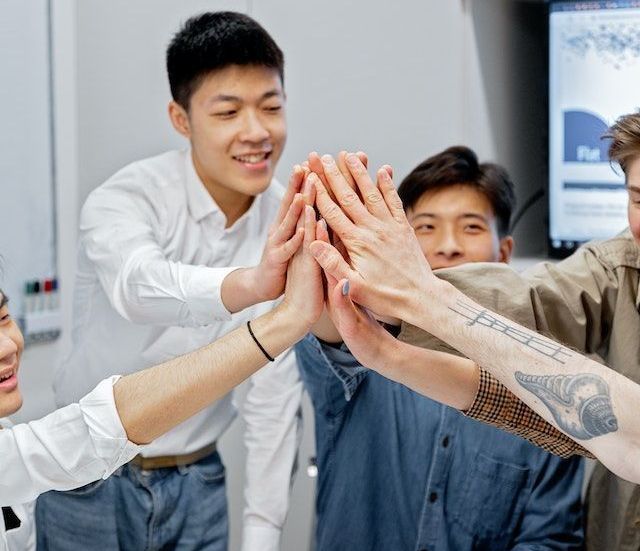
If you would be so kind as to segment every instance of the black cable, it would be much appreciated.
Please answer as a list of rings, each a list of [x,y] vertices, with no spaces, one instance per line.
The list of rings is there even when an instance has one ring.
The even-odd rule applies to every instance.
[[[527,211],[538,201],[543,198],[546,194],[545,188],[540,188],[529,197],[522,206],[513,217],[510,228],[509,233],[512,234],[517,224]]]

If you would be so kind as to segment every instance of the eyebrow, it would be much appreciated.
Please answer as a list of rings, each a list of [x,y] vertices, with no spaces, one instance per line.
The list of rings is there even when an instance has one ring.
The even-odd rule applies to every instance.
[[[1,290],[0,292],[0,309],[4,307],[9,301],[9,299]]]
[[[626,186],[629,191],[634,191],[632,192],[640,193],[640,187],[632,185],[628,185],[628,183]]]
[[[483,221],[485,224],[490,222],[482,215],[475,213],[464,213],[457,218],[462,219],[475,219]],[[415,221],[416,219],[423,218],[436,219],[440,217],[435,214],[431,213],[419,213],[412,217],[412,221]]]
[[[219,94],[209,99],[209,103],[212,104],[218,102],[241,102],[243,101],[242,97],[224,94]],[[264,93],[259,99],[259,101],[263,101],[272,97],[280,97],[283,95],[282,92],[276,89],[272,89]]]

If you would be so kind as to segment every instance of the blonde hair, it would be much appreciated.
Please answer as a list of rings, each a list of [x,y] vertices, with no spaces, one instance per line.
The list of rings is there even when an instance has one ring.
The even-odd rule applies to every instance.
[[[612,140],[608,152],[611,161],[617,162],[626,174],[629,163],[634,157],[640,157],[640,110],[634,113],[624,115],[618,118],[614,124],[610,127],[607,133],[604,137]]]

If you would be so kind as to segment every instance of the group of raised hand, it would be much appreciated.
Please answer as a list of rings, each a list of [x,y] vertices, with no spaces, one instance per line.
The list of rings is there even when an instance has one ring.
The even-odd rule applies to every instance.
[[[392,180],[392,167],[383,165],[372,179],[367,170],[368,161],[366,154],[341,152],[336,158],[312,152],[304,163],[294,166],[278,217],[272,227],[263,260],[266,266],[262,273],[278,274],[262,281],[273,281],[271,295],[284,291],[284,301],[296,309],[301,324],[311,327],[320,317],[325,306],[341,337],[361,361],[372,352],[372,343],[388,342],[390,337],[375,320],[404,319],[415,295],[433,276],[407,218]]]

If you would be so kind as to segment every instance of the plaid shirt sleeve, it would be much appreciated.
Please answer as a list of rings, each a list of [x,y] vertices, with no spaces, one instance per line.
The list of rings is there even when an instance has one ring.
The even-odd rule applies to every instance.
[[[595,459],[591,453],[549,423],[518,398],[486,370],[480,367],[480,381],[478,391],[470,409],[462,413],[466,416],[492,425],[524,438],[539,447],[558,456],[565,458],[575,455],[579,455]]]

